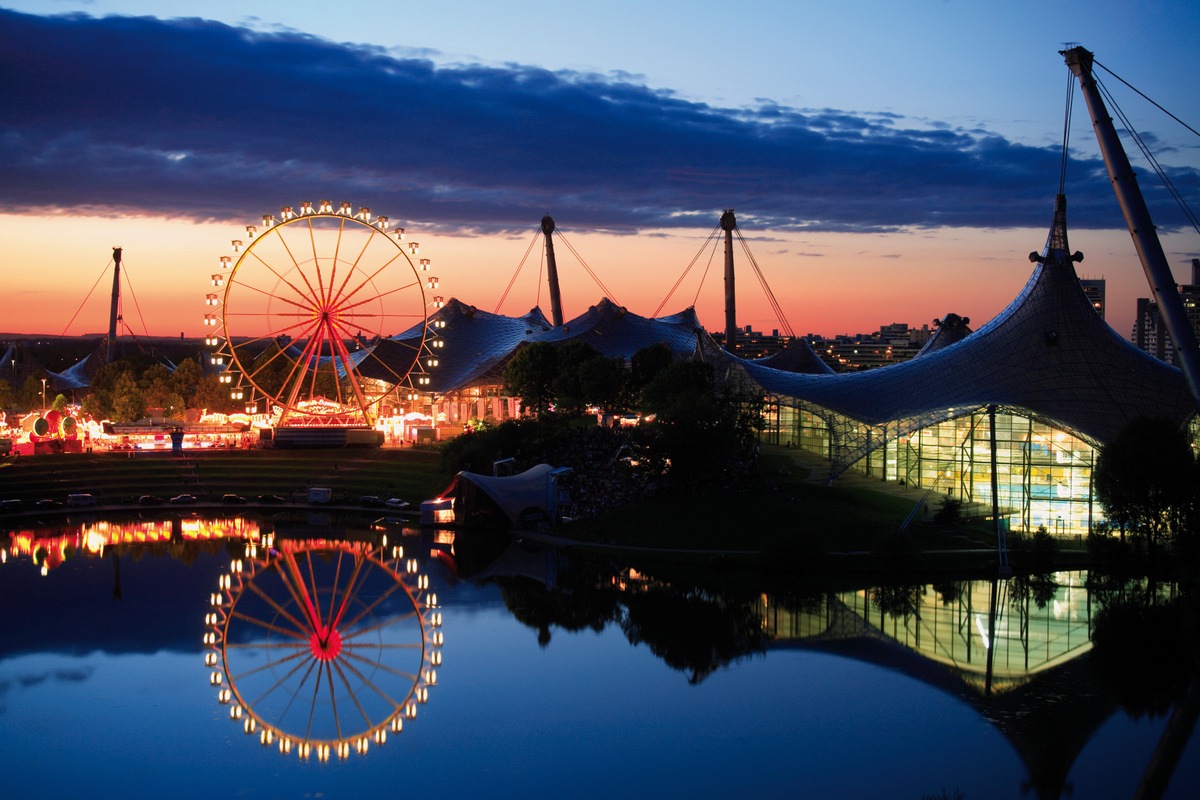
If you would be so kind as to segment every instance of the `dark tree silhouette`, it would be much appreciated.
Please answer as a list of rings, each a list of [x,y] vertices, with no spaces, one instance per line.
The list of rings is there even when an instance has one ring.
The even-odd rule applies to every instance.
[[[1152,552],[1160,541],[1172,538],[1182,527],[1193,491],[1194,475],[1194,460],[1187,434],[1171,421],[1160,418],[1138,418],[1129,422],[1112,442],[1101,448],[1094,476],[1096,494],[1108,517],[1120,529],[1123,540],[1126,532],[1145,538]]]

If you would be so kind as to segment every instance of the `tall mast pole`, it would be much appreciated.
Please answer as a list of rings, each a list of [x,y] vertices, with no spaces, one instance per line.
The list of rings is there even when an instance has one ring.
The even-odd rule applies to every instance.
[[[1195,402],[1200,406],[1200,361],[1195,334],[1188,320],[1177,286],[1130,163],[1092,75],[1093,54],[1081,46],[1060,52],[1073,73],[1079,80],[1111,182],[1162,318],[1175,347],[1183,375]]]
[[[555,227],[555,223],[551,216],[547,214],[541,219],[541,226],[544,236],[547,258],[547,268],[552,318],[553,327],[561,327],[563,323],[563,316],[558,276],[552,236]]]
[[[110,315],[107,348],[107,363],[112,363],[114,359],[116,335],[116,329],[118,317],[120,277],[119,276],[121,264],[122,248],[114,246],[113,251],[114,271],[111,298]]]
[[[738,332],[736,317],[736,302],[733,249],[733,232],[736,227],[736,219],[733,209],[726,209],[720,219],[720,225],[725,234],[725,261],[724,278],[725,300],[725,349],[732,354],[735,350]]]

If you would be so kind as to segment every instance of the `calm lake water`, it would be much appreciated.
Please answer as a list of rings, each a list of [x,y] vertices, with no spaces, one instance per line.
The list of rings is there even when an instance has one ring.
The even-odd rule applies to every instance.
[[[1082,573],[1061,573],[1034,587],[992,581],[948,581],[938,586],[755,591],[752,576],[738,576],[738,590],[674,585],[609,564],[579,564],[547,550],[359,521],[172,518],[167,515],[136,521],[9,525],[0,572],[0,746],[6,798],[248,798],[477,797],[769,797],[905,798],[1132,797],[1166,728],[1166,715],[1130,717],[1095,680],[1090,635],[1098,606]],[[1200,789],[1200,737],[1192,733],[1164,796],[1192,799]]]

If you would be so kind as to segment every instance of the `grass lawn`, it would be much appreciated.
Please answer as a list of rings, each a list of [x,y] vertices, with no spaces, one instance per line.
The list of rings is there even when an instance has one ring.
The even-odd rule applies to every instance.
[[[305,497],[309,486],[323,486],[332,489],[335,500],[357,501],[360,496],[400,497],[415,504],[437,494],[451,478],[443,469],[440,451],[420,449],[345,449],[331,450],[190,451],[178,456],[167,452],[139,453],[133,456],[123,453],[62,454],[12,458],[0,464],[0,499],[17,499],[30,503],[46,498],[64,501],[70,493],[92,493],[102,503],[125,503],[147,493],[165,498],[186,492],[204,500],[217,500],[226,492],[249,497],[274,494],[287,498]]]

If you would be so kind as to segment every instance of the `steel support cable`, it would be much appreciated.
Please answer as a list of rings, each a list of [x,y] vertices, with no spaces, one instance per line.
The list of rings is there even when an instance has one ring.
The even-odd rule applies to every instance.
[[[502,295],[497,304],[493,313],[498,314],[516,280],[524,266],[533,247],[541,233],[539,228],[532,239]]]
[[[560,241],[562,241],[583,267],[588,274],[604,293],[604,295],[618,305],[620,304],[616,297],[609,290],[585,261],[565,237],[560,230],[558,230]]]
[[[67,331],[73,323],[88,301],[100,282],[106,275],[110,266],[114,263],[111,258],[101,272],[97,279],[72,317],[65,327],[60,336],[65,336]]]
[[[715,235],[711,240],[712,242],[712,247],[709,252],[709,257],[692,301],[693,309],[699,301],[699,297],[716,255],[717,249],[716,245],[719,240]]]
[[[1123,84],[1171,118],[1196,136],[1200,138],[1200,133],[1184,122],[1169,111],[1153,100],[1112,71],[1098,61],[1093,58],[1092,64],[1103,69]]]
[[[1200,222],[1183,197],[1152,153],[1142,137],[1134,127],[1106,86],[1097,78],[1093,75],[1097,87],[1116,116],[1127,130],[1160,181],[1165,187],[1195,231],[1200,234]]]
[[[1067,76],[1067,86],[1065,108],[1060,171],[1059,195],[1065,195],[1065,183],[1067,168],[1069,160],[1069,141],[1075,84],[1074,76],[1068,69]]]
[[[132,298],[142,326],[143,333],[148,337],[149,335],[148,330],[132,285],[132,283],[128,269],[123,271],[123,275],[128,293]],[[120,317],[124,325],[136,339],[136,335],[123,320],[123,309]],[[124,299],[122,294],[121,302],[123,305]]]
[[[655,311],[652,316],[656,318],[691,270],[709,244],[715,237],[720,228],[720,225],[714,227],[713,231],[704,240],[693,259],[689,263],[666,296]],[[704,274],[707,275],[707,267]],[[703,278],[700,284],[703,285]]]
[[[742,248],[750,263],[776,317],[787,336],[795,339],[795,334],[787,320],[782,308],[773,293],[762,272],[739,229],[735,228],[735,233]]]

